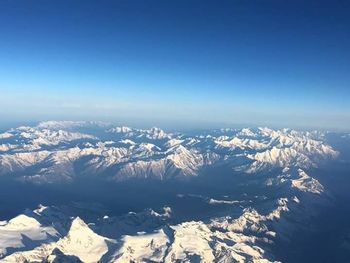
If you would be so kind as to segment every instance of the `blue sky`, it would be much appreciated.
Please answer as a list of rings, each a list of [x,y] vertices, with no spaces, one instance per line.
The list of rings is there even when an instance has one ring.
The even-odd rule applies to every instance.
[[[17,1],[5,0],[0,2],[0,122],[54,119],[77,119],[118,121],[126,124],[188,126],[194,127],[244,125],[259,125],[308,128],[350,129],[350,15],[350,4],[345,1],[156,1]]]

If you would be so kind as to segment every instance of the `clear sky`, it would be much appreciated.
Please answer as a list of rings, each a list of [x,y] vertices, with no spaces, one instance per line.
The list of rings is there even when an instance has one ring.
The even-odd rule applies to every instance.
[[[311,128],[350,129],[350,1],[245,1],[142,0],[138,1],[128,0],[101,1],[35,0],[29,1],[1,0],[0,8],[0,122],[58,119],[104,120],[155,125],[228,126],[237,124]]]

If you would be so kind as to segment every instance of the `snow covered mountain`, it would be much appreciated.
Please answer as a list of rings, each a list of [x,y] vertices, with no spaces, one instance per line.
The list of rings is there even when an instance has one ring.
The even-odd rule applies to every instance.
[[[275,262],[267,250],[277,234],[269,228],[273,223],[277,224],[281,217],[295,206],[296,202],[282,197],[270,207],[271,211],[266,214],[259,214],[255,209],[250,207],[243,209],[241,215],[228,215],[224,217],[215,217],[206,221],[192,221],[184,222],[173,225],[169,224],[171,216],[169,208],[165,208],[163,215],[152,211],[112,218],[105,216],[90,226],[78,217],[70,219],[70,226],[66,226],[66,230],[60,233],[55,227],[56,218],[46,216],[57,208],[41,207],[32,213],[20,215],[10,221],[2,223],[0,240],[3,247],[8,249],[2,249],[1,262],[149,262]],[[143,231],[135,232],[140,227]],[[117,234],[120,230],[124,234]],[[129,222],[132,215],[133,221]]]
[[[314,132],[299,132],[287,129],[279,130],[274,130],[266,128],[236,130],[232,129],[213,130],[203,134],[193,134],[167,133],[157,127],[148,130],[125,127],[115,127],[109,128],[108,124],[86,122],[45,122],[33,127],[19,127],[0,134],[0,175],[15,177],[20,180],[38,183],[65,181],[72,181],[78,176],[87,176],[119,181],[131,178],[154,178],[162,180],[173,178],[182,179],[200,175],[208,166],[219,165],[227,165],[237,171],[253,173],[261,170],[290,167],[296,167],[304,169],[315,167],[322,161],[337,157],[337,152],[324,142],[322,134]]]
[[[207,195],[191,193],[192,189],[174,189],[175,207],[168,205],[160,209],[151,210],[152,203],[147,201],[148,208],[140,212],[131,212],[120,215],[107,215],[101,212],[91,214],[89,209],[96,205],[82,206],[79,213],[62,205],[39,206],[35,211],[27,210],[12,219],[0,221],[0,262],[263,262],[280,262],[272,252],[276,240],[285,239],[296,229],[303,229],[302,218],[312,215],[313,204],[323,205],[331,199],[325,187],[310,171],[337,157],[339,153],[326,143],[325,134],[318,132],[301,132],[288,129],[276,130],[265,128],[247,129],[226,129],[206,131],[195,133],[168,133],[158,128],[140,129],[125,127],[114,127],[110,124],[93,122],[45,122],[33,127],[19,127],[0,134],[0,174],[2,178],[43,185],[56,182],[66,183],[89,179],[118,184],[133,179],[162,182],[186,182],[211,175],[213,179],[221,173],[228,173],[227,178],[235,178],[223,182],[224,189],[229,189],[228,193],[207,191]],[[199,215],[194,209],[196,205],[206,208]],[[204,187],[212,187],[213,180]],[[126,192],[136,197],[138,193]]]

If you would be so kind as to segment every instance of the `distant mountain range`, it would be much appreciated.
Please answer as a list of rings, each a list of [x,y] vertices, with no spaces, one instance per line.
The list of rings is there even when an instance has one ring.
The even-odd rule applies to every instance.
[[[156,127],[148,130],[125,127],[111,127],[107,124],[95,122],[51,122],[42,122],[36,127],[19,127],[0,134],[0,175],[13,176],[20,180],[36,183],[48,183],[60,181],[72,181],[78,176],[96,177],[116,181],[126,180],[130,178],[183,179],[196,176],[200,176],[201,172],[209,166],[230,166],[233,170],[251,173],[267,169],[282,168],[303,168],[317,167],[319,162],[337,157],[337,152],[323,141],[323,134],[318,132],[299,132],[287,129],[279,130],[274,130],[266,128],[248,129],[227,129],[215,130],[193,134],[167,133]]]

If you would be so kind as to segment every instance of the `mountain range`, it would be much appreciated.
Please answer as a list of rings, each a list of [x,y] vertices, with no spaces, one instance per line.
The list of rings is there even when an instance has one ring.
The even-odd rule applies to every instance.
[[[133,180],[171,182],[197,183],[193,180],[209,177],[213,178],[222,172],[230,178],[237,178],[235,186],[229,180],[224,187],[233,188],[229,195],[195,194],[179,189],[175,198],[180,204],[195,200],[208,207],[206,214],[185,219],[178,214],[178,210],[168,205],[157,211],[148,206],[143,211],[131,212],[121,215],[105,215],[101,213],[93,217],[75,214],[74,208],[67,209],[60,205],[40,206],[34,210],[28,209],[18,216],[0,222],[0,262],[280,262],[272,252],[276,239],[287,239],[294,229],[304,227],[301,219],[312,216],[314,205],[323,205],[333,199],[325,186],[309,172],[337,158],[340,154],[326,140],[326,133],[317,131],[308,132],[289,129],[278,130],[266,128],[223,129],[186,132],[166,132],[159,128],[139,129],[98,122],[49,121],[30,127],[25,126],[11,129],[0,134],[0,176],[19,184],[50,185],[54,184],[67,185],[83,180],[103,181],[112,185]]]
[[[0,175],[17,177],[18,179],[35,183],[48,183],[60,181],[71,181],[80,176],[97,177],[117,181],[133,178],[155,178],[160,180],[173,179],[183,179],[200,175],[202,170],[209,166],[229,166],[233,169],[250,173],[254,173],[266,169],[294,167],[304,169],[315,167],[324,160],[335,158],[338,153],[322,140],[322,134],[315,132],[299,132],[287,129],[275,130],[266,128],[248,129],[224,129],[202,132],[195,134],[167,133],[158,128],[145,129],[137,129],[126,127],[116,127],[110,128],[107,124],[90,122],[45,122],[33,127],[19,127],[0,134]]]

